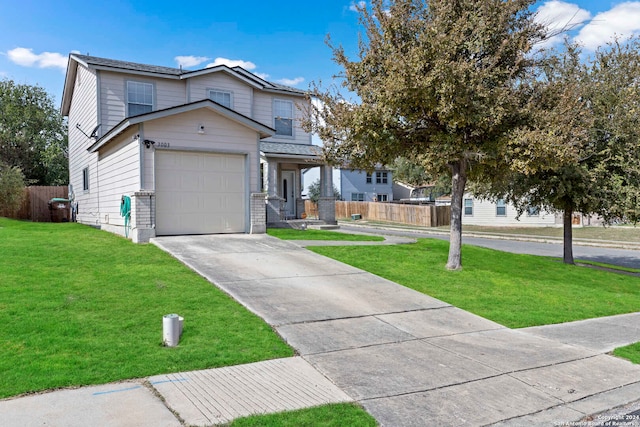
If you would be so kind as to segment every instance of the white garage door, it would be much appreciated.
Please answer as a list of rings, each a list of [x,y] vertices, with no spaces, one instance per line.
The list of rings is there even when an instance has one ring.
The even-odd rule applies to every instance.
[[[245,159],[243,155],[203,153],[199,152],[171,152],[155,151],[156,204],[156,235],[228,233],[245,232]]]

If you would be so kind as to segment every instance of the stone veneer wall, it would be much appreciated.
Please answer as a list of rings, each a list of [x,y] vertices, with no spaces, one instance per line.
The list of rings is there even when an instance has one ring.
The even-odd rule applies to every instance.
[[[336,197],[320,197],[318,201],[318,218],[324,221],[328,224],[336,224],[335,203]]]
[[[130,236],[135,243],[147,243],[151,238],[155,237],[155,195],[153,191],[141,191],[133,194],[131,198],[131,227]]]
[[[251,223],[250,228],[250,234],[261,234],[266,233],[267,213],[267,207],[265,203],[266,199],[266,193],[252,193],[250,201],[250,219]]]

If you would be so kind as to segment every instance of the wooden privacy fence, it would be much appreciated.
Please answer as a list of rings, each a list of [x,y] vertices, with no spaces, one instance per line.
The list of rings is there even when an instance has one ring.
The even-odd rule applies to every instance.
[[[363,219],[374,221],[384,221],[427,227],[450,226],[450,206],[418,205],[414,205],[374,202],[360,202],[336,201],[336,218],[350,218],[355,214],[360,214]],[[311,201],[307,200],[305,206],[308,217],[312,217],[317,214],[316,206]]]
[[[49,209],[48,202],[53,198],[68,198],[68,186],[32,186],[26,188],[22,205],[18,211],[12,215],[6,212],[0,214],[16,219],[30,220],[36,222],[51,222],[51,214]]]

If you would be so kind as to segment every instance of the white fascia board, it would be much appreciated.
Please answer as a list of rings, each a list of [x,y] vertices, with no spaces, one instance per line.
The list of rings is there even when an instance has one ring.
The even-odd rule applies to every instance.
[[[223,72],[242,81],[255,88],[263,89],[263,86],[259,84],[254,80],[250,79],[234,70],[224,65],[221,65],[213,67],[207,68],[200,70],[185,73],[179,76],[180,79],[185,79],[219,72]]]
[[[171,74],[161,73],[157,73],[145,71],[127,69],[102,65],[93,65],[93,64],[89,67],[96,70],[115,72],[116,73],[137,75],[149,77],[161,78],[166,79],[179,80],[181,76]]]
[[[160,119],[178,114],[193,111],[202,108],[206,108],[259,133],[261,139],[270,137],[275,134],[275,130],[256,121],[234,111],[226,108],[210,100],[202,100],[197,102],[140,115],[125,119],[87,149],[90,152],[95,152],[108,143],[116,136],[131,126],[141,123],[153,120]]]
[[[72,54],[69,59],[67,69],[65,75],[65,81],[63,87],[63,91],[60,110],[63,117],[68,116],[75,83],[77,72],[78,61],[74,60]]]

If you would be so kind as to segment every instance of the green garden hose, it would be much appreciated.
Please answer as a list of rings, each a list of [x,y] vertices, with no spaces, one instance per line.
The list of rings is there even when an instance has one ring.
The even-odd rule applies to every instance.
[[[130,222],[131,212],[131,200],[129,196],[123,195],[121,199],[120,215],[124,218],[125,224],[125,235],[128,239],[129,233]]]

